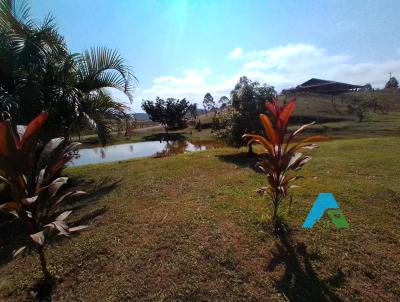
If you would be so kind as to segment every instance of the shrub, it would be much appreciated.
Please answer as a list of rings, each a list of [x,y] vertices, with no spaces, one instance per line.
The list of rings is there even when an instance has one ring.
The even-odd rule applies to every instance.
[[[273,122],[264,114],[260,114],[260,119],[264,129],[264,136],[253,134],[246,134],[243,136],[248,144],[255,143],[261,143],[265,148],[266,153],[264,160],[260,161],[257,165],[267,176],[269,185],[268,194],[272,198],[273,210],[272,220],[276,231],[278,227],[277,213],[279,206],[282,201],[288,194],[292,182],[299,178],[299,176],[288,175],[290,171],[297,171],[312,158],[310,156],[306,156],[297,151],[304,149],[313,149],[317,147],[314,142],[326,139],[326,137],[318,135],[294,141],[298,136],[315,123],[313,122],[302,126],[285,138],[287,131],[287,124],[290,117],[295,108],[295,99],[291,99],[284,107],[280,107],[277,100],[266,103],[266,109],[273,115]]]
[[[27,244],[14,252],[14,257],[27,248],[34,250],[38,253],[42,271],[46,280],[52,279],[48,271],[44,251],[47,240],[56,235],[69,236],[70,233],[83,229],[85,226],[69,228],[64,220],[70,215],[71,211],[61,211],[62,204],[67,200],[87,193],[80,191],[62,193],[61,188],[67,181],[68,177],[58,177],[60,172],[66,164],[75,156],[78,143],[64,144],[64,138],[55,138],[49,141],[44,147],[38,140],[38,132],[49,115],[43,112],[30,122],[27,127],[21,126],[13,127],[9,120],[0,123],[0,180],[9,188],[11,200],[0,205],[0,209],[14,215],[26,226],[28,231]]]

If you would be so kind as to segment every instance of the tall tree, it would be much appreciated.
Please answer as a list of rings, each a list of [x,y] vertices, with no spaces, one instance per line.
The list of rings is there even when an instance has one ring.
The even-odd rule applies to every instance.
[[[220,98],[218,102],[220,106],[220,108],[226,107],[230,102],[229,98],[225,96],[224,96],[220,97]]]
[[[191,103],[189,110],[189,114],[192,119],[196,119],[198,116],[198,112],[197,103],[193,103],[192,105]]]
[[[50,137],[61,135],[69,137],[74,126],[82,123],[95,129],[104,144],[111,137],[106,118],[120,118],[125,115],[126,106],[114,100],[110,92],[113,88],[122,91],[131,101],[133,88],[131,83],[134,76],[120,55],[115,51],[104,48],[94,48],[81,54],[71,54],[68,49],[63,37],[58,33],[53,17],[49,16],[39,25],[30,17],[30,8],[26,1],[0,0],[0,110],[7,109],[7,114],[11,116],[16,123],[26,123],[39,113],[44,110],[50,113],[50,118],[44,130],[44,135]]]
[[[213,98],[211,94],[210,93],[206,93],[203,100],[203,106],[207,111],[211,111],[215,109],[215,103]]]

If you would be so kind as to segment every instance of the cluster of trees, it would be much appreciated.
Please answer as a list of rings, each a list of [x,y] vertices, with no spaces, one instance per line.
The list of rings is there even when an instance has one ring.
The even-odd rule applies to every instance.
[[[121,91],[131,100],[133,88],[132,83],[135,79],[130,69],[122,58],[116,51],[105,48],[94,48],[79,54],[70,52],[63,37],[58,32],[53,17],[48,16],[39,24],[30,16],[30,9],[25,1],[5,0],[0,0],[0,119],[11,119],[16,123],[26,124],[42,111],[48,111],[50,117],[43,130],[43,135],[48,138],[62,135],[68,138],[72,133],[84,127],[90,127],[95,129],[101,141],[105,144],[110,138],[109,119],[121,119],[126,118],[126,106],[114,100],[110,92],[113,88]]]
[[[244,76],[242,76],[231,93],[230,105],[226,110],[220,111],[217,113],[214,119],[214,129],[218,137],[229,144],[237,147],[243,145],[243,139],[242,137],[244,133],[261,134],[262,132],[262,126],[260,121],[254,116],[258,116],[261,113],[265,112],[265,105],[267,101],[271,101],[275,98],[277,94],[273,86],[270,86],[266,84],[261,85],[259,82],[253,81]],[[251,153],[251,144],[249,150]]]
[[[218,106],[219,103],[219,105],[221,109],[226,107],[230,102],[229,98],[225,96],[220,97],[219,101],[218,99],[218,104],[214,101],[214,99],[210,93],[206,93],[203,100],[203,106],[206,111],[206,115],[207,115],[207,111],[212,111],[215,113],[217,112]]]
[[[277,94],[273,86],[253,81],[244,76],[242,76],[231,92],[231,98],[223,96],[218,100],[219,107],[210,93],[206,93],[204,97],[203,104],[204,108],[208,111],[214,112],[212,127],[219,139],[223,140],[228,144],[237,147],[242,146],[244,142],[242,137],[244,133],[262,134],[262,126],[260,121],[253,117],[265,112],[265,103],[274,99]],[[157,97],[155,101],[147,100],[143,100],[142,104],[142,108],[149,116],[152,121],[162,124],[167,131],[170,129],[177,129],[186,127],[189,119],[195,119],[197,116],[197,104],[190,104],[185,98],[180,100],[172,98],[162,99]],[[201,130],[200,121],[196,125],[196,129]],[[249,150],[251,153],[251,144]]]
[[[197,118],[197,104],[191,104],[184,98],[182,99],[168,98],[165,100],[157,97],[155,101],[143,100],[142,105],[142,109],[148,114],[150,119],[155,122],[162,124],[166,131],[173,129],[179,129],[187,127],[187,121],[191,118]]]

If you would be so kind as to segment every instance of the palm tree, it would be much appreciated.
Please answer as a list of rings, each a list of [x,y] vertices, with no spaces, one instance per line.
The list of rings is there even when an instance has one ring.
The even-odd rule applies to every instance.
[[[25,123],[44,110],[50,112],[50,117],[45,132],[48,137],[53,137],[60,134],[69,137],[76,125],[85,125],[96,129],[99,138],[103,144],[110,140],[110,131],[107,120],[126,118],[127,106],[115,101],[112,96],[112,89],[122,91],[131,102],[133,89],[132,81],[136,79],[122,57],[115,51],[105,48],[94,48],[79,54],[71,54],[68,49],[63,37],[58,33],[53,17],[49,16],[38,26],[30,16],[30,8],[26,1],[0,0],[0,109],[4,115],[9,115],[19,123]]]
[[[110,130],[108,124],[107,119],[125,119],[129,116],[126,114],[127,106],[114,100],[111,93],[112,88],[123,92],[131,102],[133,88],[130,84],[131,80],[135,78],[118,53],[106,48],[97,48],[86,51],[82,54],[70,54],[64,57],[62,61],[57,64],[51,64],[52,70],[50,74],[47,78],[53,78],[46,87],[46,98],[49,102],[47,108],[51,108],[50,114],[55,122],[61,118],[64,122],[64,136],[69,136],[72,130],[72,126],[76,120],[86,122],[90,127],[95,128],[100,140],[103,144],[109,141],[110,137]]]

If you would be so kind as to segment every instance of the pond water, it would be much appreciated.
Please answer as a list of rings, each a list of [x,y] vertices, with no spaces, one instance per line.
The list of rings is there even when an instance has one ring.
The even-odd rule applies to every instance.
[[[151,141],[114,145],[103,147],[87,148],[79,150],[79,158],[73,160],[71,166],[79,166],[89,164],[93,164],[117,161],[143,157],[162,157],[182,153],[212,149],[222,146],[218,142],[212,141],[190,141],[180,140],[178,141]]]

